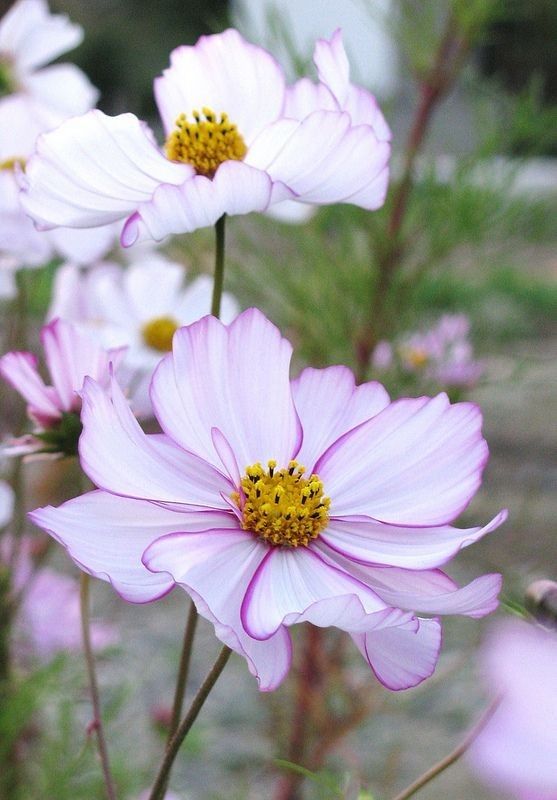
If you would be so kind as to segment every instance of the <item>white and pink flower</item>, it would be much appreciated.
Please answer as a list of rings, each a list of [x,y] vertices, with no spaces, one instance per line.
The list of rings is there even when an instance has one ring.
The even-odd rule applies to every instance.
[[[114,379],[109,393],[90,378],[84,384],[80,455],[83,468],[100,489],[56,507],[33,511],[31,519],[61,542],[81,569],[110,582],[125,600],[141,603],[156,600],[178,584],[184,587],[223,642],[245,657],[262,690],[274,689],[288,673],[291,656],[289,626],[302,621],[347,630],[380,680],[393,690],[414,686],[433,672],[441,645],[440,621],[416,615],[451,613],[480,617],[496,608],[501,576],[486,574],[460,590],[438,567],[497,526],[506,518],[503,511],[485,527],[460,530],[449,525],[477,492],[488,449],[481,435],[481,413],[469,403],[450,405],[445,395],[392,402],[377,382],[355,386],[352,373],[344,367],[304,370],[294,382],[289,379],[291,346],[259,311],[250,308],[227,326],[210,316],[176,332],[172,351],[155,370],[150,397],[163,434],[145,435]]]
[[[64,320],[55,320],[42,328],[41,339],[52,384],[46,385],[39,372],[37,356],[29,352],[10,352],[0,358],[0,375],[17,390],[27,402],[28,416],[36,427],[32,435],[13,441],[11,446],[3,449],[5,453],[15,455],[41,452],[55,454],[76,452],[77,440],[81,431],[80,415],[81,403],[80,391],[85,377],[89,376],[106,385],[109,380],[109,367],[111,363],[116,366],[123,355],[124,348],[105,350],[94,338]]]
[[[67,122],[37,142],[37,155],[31,159],[26,172],[22,203],[42,229],[60,226],[87,228],[125,219],[121,240],[125,247],[145,238],[159,240],[170,234],[183,233],[214,224],[221,216],[265,211],[273,204],[290,200],[317,205],[344,202],[375,210],[383,204],[388,183],[389,131],[373,97],[349,83],[348,65],[339,32],[331,40],[318,43],[315,56],[321,83],[302,82],[288,88],[281,68],[268,52],[247,42],[232,28],[220,34],[202,37],[195,46],[181,46],[171,53],[171,66],[155,82],[155,94],[166,136],[165,152],[161,151],[148,127],[131,114],[109,117],[97,110]]]
[[[485,781],[521,800],[557,800],[557,636],[554,632],[513,620],[499,626],[492,634],[484,650],[483,659],[487,679],[493,693],[501,696],[501,701],[493,716],[474,743],[470,751],[470,761]]]

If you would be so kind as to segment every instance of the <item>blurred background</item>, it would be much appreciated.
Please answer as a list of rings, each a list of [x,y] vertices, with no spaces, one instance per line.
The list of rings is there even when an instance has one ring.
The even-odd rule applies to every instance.
[[[520,607],[526,586],[535,578],[556,577],[557,431],[550,423],[557,411],[557,225],[557,2],[553,0],[443,2],[435,0],[236,0],[161,0],[58,0],[50,6],[85,27],[85,42],[65,59],[78,63],[101,92],[100,107],[109,114],[132,111],[158,128],[151,81],[167,64],[171,48],[233,24],[288,63],[291,76],[309,71],[314,40],[342,27],[355,79],[376,93],[393,132],[393,188],[385,209],[373,214],[347,206],[323,209],[300,227],[260,217],[236,218],[229,226],[227,286],[245,306],[256,303],[294,340],[301,364],[347,363],[360,373],[384,379],[393,393],[400,391],[402,376],[370,366],[376,343],[429,327],[444,313],[463,314],[469,319],[471,340],[484,374],[465,394],[482,406],[491,456],[483,489],[461,521],[469,525],[489,519],[501,506],[511,509],[506,527],[459,557],[453,577],[464,582],[487,570],[505,572],[505,608]],[[447,620],[445,648],[437,675],[419,688],[394,696],[376,685],[363,664],[354,660],[355,675],[369,686],[371,715],[329,752],[319,771],[341,782],[353,775],[380,800],[394,794],[452,747],[484,704],[473,655],[482,635],[482,624],[460,618]],[[103,585],[95,585],[96,610],[121,626],[120,652],[100,663],[118,775],[132,797],[151,773],[163,741],[154,724],[170,701],[185,609],[184,596],[177,594],[147,608],[125,606]],[[183,800],[218,798],[245,800],[272,796],[272,758],[285,756],[280,707],[289,702],[288,686],[271,697],[259,697],[244,664],[234,659],[187,745],[172,784]],[[75,748],[88,713],[85,695],[76,719],[66,703],[80,683],[80,667],[68,661],[58,666],[66,688],[53,688],[48,712],[53,725],[35,766],[43,797],[73,800],[101,796],[93,778],[75,783],[76,764],[93,764],[92,754]],[[368,323],[376,301],[396,194],[405,177],[409,142],[450,5],[469,39],[462,59],[431,113],[412,165],[412,180],[397,252],[397,277],[388,288],[375,328]],[[421,793],[424,800],[495,797],[477,784],[465,765],[459,763]],[[200,231],[167,244],[167,252],[188,265],[190,275],[212,270],[212,232]],[[29,467],[28,480],[35,506],[51,496],[54,479],[63,476],[70,497],[72,472],[66,465],[46,475],[38,465]],[[48,303],[53,266],[31,275],[33,314],[39,323]],[[192,679],[199,680],[216,646],[210,627],[203,625]],[[307,799],[334,796],[308,778],[304,785]],[[132,731],[135,743],[133,753],[124,749]],[[11,4],[0,0],[0,15]],[[422,391],[419,380],[408,391]],[[58,563],[70,569],[61,552]]]

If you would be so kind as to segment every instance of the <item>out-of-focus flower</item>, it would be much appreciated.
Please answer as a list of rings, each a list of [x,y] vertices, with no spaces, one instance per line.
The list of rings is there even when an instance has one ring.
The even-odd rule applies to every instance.
[[[39,234],[21,207],[16,173],[22,170],[33,152],[38,134],[52,129],[69,117],[85,113],[95,104],[98,93],[81,70],[74,65],[65,63],[43,68],[48,62],[78,45],[82,39],[82,30],[63,15],[50,15],[45,0],[18,0],[0,21],[0,252],[12,257],[12,263],[3,262],[2,267],[40,266],[57,254],[84,264],[105,254],[115,241],[115,231],[109,228],[95,231],[56,231]]]
[[[81,429],[80,415],[81,399],[79,393],[86,375],[106,384],[109,378],[109,363],[117,365],[123,354],[123,348],[106,350],[89,334],[79,330],[73,324],[60,320],[55,320],[42,328],[41,337],[52,385],[46,385],[38,372],[38,359],[30,352],[10,352],[0,358],[0,375],[18,391],[28,403],[27,410],[29,418],[37,426],[31,435],[15,441],[3,451],[12,455],[39,453],[72,455],[77,453],[77,444]]]
[[[317,205],[344,202],[375,210],[383,204],[387,187],[390,146],[386,139],[386,127],[378,112],[343,96],[353,96],[340,34],[320,49],[335,52],[321,71],[321,84],[287,88],[282,70],[268,52],[245,41],[235,29],[217,35],[201,37],[195,46],[181,46],[171,53],[171,66],[155,82],[155,94],[166,135],[164,154],[158,147],[150,130],[131,113],[111,118],[96,110],[65,123],[55,131],[40,138],[26,172],[22,204],[41,227],[91,227],[126,219],[121,238],[124,247],[143,239],[160,240],[169,234],[188,232],[214,223],[224,214],[234,215],[266,210],[274,203],[290,200]]]
[[[0,529],[5,527],[10,521],[13,515],[14,503],[14,493],[9,484],[2,480],[0,480]]]
[[[494,693],[501,696],[501,701],[493,716],[473,744],[469,754],[471,762],[479,772],[482,778],[494,787],[499,788],[522,800],[555,800],[557,795],[557,637],[555,633],[517,621],[508,621],[493,632],[484,651],[484,665],[487,679]]]
[[[165,353],[171,350],[173,334],[180,326],[194,322],[210,311],[213,280],[206,276],[200,276],[188,285],[184,285],[185,269],[182,265],[168,261],[161,254],[151,253],[131,263],[126,269],[114,264],[101,264],[83,272],[73,265],[65,265],[57,271],[49,317],[67,319],[84,328],[97,337],[104,347],[128,346],[122,367],[125,371],[125,383],[132,388],[134,410],[140,415],[148,415],[151,411],[148,389],[153,370]],[[231,321],[240,310],[231,294],[225,293],[222,299],[221,317],[225,323]]]
[[[468,317],[460,314],[454,315],[447,314],[442,316],[434,326],[426,331],[404,335],[392,345],[387,342],[379,342],[372,357],[372,366],[380,372],[396,369],[416,380],[420,388],[431,389],[461,390],[473,388],[485,370],[483,364],[475,359],[472,345],[469,338],[470,324]]]
[[[172,350],[155,370],[150,394],[163,434],[144,434],[114,380],[110,394],[89,378],[84,385],[80,454],[83,469],[102,490],[83,495],[57,508],[47,507],[31,513],[32,520],[62,543],[80,567],[112,584],[125,600],[142,603],[162,597],[178,582],[191,594],[200,613],[214,623],[217,637],[245,657],[262,690],[274,689],[288,673],[291,656],[289,626],[302,621],[347,630],[380,680],[393,690],[414,686],[433,672],[442,638],[439,621],[414,614],[460,613],[478,618],[496,608],[501,576],[487,574],[461,589],[437,567],[499,525],[505,518],[504,511],[485,527],[458,530],[447,524],[461,512],[478,488],[487,454],[478,407],[467,403],[450,405],[445,395],[392,402],[377,382],[356,387],[352,373],[344,367],[304,370],[296,381],[289,382],[290,345],[261,313],[251,308],[226,326],[211,316],[175,332]]]

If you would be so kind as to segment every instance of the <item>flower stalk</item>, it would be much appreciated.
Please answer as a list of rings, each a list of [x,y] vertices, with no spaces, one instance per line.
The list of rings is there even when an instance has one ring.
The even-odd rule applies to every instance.
[[[94,717],[91,728],[95,732],[105,785],[106,795],[109,800],[116,800],[116,790],[111,772],[102,719],[99,692],[92,645],[91,641],[90,620],[90,576],[82,571],[80,578],[80,603],[83,644],[88,676],[89,685]]]
[[[227,663],[232,651],[225,644],[219,655],[193,700],[191,705],[183,720],[176,731],[169,744],[148,800],[163,800],[169,775],[178,751],[198,716],[208,696]]]
[[[216,239],[215,265],[213,291],[211,309],[211,314],[219,319],[220,316],[221,302],[223,290],[225,259],[225,226],[226,216],[224,213],[217,221],[215,225]]]

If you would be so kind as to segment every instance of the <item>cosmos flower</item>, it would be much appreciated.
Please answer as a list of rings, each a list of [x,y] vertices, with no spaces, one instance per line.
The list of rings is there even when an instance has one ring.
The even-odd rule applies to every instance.
[[[55,127],[69,117],[85,113],[95,104],[98,93],[85,76],[75,65],[63,63],[45,67],[48,62],[78,45],[82,39],[82,30],[63,15],[50,15],[45,0],[18,0],[0,20],[0,252],[10,257],[10,262],[4,259],[0,265],[1,269],[43,265],[56,254],[82,263],[102,257],[114,243],[115,231],[109,228],[93,232],[59,230],[40,234],[20,207],[17,172],[24,168],[28,157],[33,153],[38,135]]]
[[[89,335],[79,330],[70,323],[60,320],[55,320],[42,328],[41,337],[52,385],[46,385],[38,372],[38,359],[30,352],[10,352],[0,358],[0,375],[18,391],[28,403],[27,414],[36,427],[32,434],[14,442],[3,451],[12,455],[36,453],[64,454],[71,455],[77,453],[77,441],[81,431],[80,417],[81,399],[78,393],[82,387],[85,375],[106,383],[109,376],[109,363],[117,365],[123,354],[123,349],[105,350]]]
[[[166,136],[164,151],[159,148],[149,128],[130,113],[111,118],[97,110],[69,121],[37,142],[37,153],[27,166],[22,201],[27,211],[43,229],[59,226],[85,228],[125,219],[120,242],[126,247],[142,239],[160,240],[168,234],[188,232],[214,223],[225,213],[231,215],[263,211],[279,201],[294,200],[312,204],[351,203],[371,210],[382,206],[387,188],[390,147],[385,138],[385,127],[376,112],[351,116],[356,103],[336,100],[337,86],[349,87],[346,65],[339,56],[321,74],[323,104],[316,103],[316,93],[310,89],[306,107],[299,89],[292,100],[282,70],[269,52],[247,42],[232,28],[221,34],[201,37],[195,46],[181,46],[171,53],[171,65],[155,82],[155,95]],[[343,46],[338,36],[333,48],[338,56]]]
[[[48,313],[49,318],[64,318],[85,329],[106,347],[127,346],[127,351],[121,368],[127,376],[123,380],[132,388],[133,406],[136,413],[145,416],[151,411],[148,389],[153,370],[165,353],[171,350],[172,337],[177,328],[197,320],[210,311],[212,292],[212,280],[207,276],[201,276],[184,286],[186,271],[182,265],[169,261],[160,254],[152,252],[133,261],[125,269],[115,264],[100,264],[84,271],[71,264],[64,265],[56,272],[51,306]],[[226,292],[222,299],[222,320],[229,323],[240,309],[233,297]]]
[[[304,620],[318,626],[337,626],[350,634],[380,680],[393,690],[415,685],[432,673],[439,653],[441,630],[439,621],[415,614],[455,613],[479,617],[496,608],[501,577],[487,574],[461,589],[437,567],[503,522],[504,512],[485,527],[460,530],[449,525],[476,492],[487,456],[479,409],[469,403],[450,405],[446,397],[406,399],[391,403],[384,389],[375,382],[356,387],[351,371],[343,367],[304,370],[296,381],[289,382],[290,345],[261,313],[251,308],[226,326],[211,316],[175,332],[172,350],[156,368],[150,395],[163,434],[144,434],[114,380],[110,393],[88,378],[84,387],[80,454],[82,467],[99,489],[61,505],[35,510],[30,518],[61,542],[81,568],[111,583],[125,600],[142,603],[162,597],[177,583],[191,595],[200,613],[213,622],[218,638],[245,657],[262,690],[274,689],[288,672],[291,655],[289,626]]]
[[[494,631],[484,650],[483,659],[487,679],[494,694],[501,696],[501,701],[494,714],[473,744],[469,754],[471,763],[486,782],[521,800],[555,800],[557,796],[557,683],[557,636],[554,632],[513,620],[501,625]]]
[[[384,341],[378,343],[374,352],[372,362],[375,369],[381,372],[396,370],[414,379],[419,386],[438,390],[457,391],[474,388],[484,370],[484,365],[474,357],[473,347],[470,340],[470,322],[468,316],[461,314],[444,314],[430,329],[401,336],[393,345]]]

